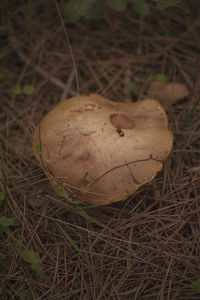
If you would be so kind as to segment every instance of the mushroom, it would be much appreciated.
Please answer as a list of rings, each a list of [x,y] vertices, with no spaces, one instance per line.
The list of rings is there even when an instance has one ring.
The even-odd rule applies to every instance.
[[[35,156],[41,163],[49,175],[50,181],[54,188],[63,187],[67,193],[71,196],[96,205],[104,205],[123,200],[134,193],[139,187],[152,180],[161,169],[164,161],[171,152],[173,140],[173,134],[168,129],[168,120],[166,114],[160,103],[153,99],[148,99],[139,101],[135,103],[123,103],[111,101],[97,94],[91,94],[88,96],[76,96],[60,103],[45,116],[35,130],[33,140],[33,151]]]
[[[159,101],[165,107],[170,107],[173,103],[186,97],[189,95],[189,91],[186,85],[184,84],[173,82],[175,83],[168,83],[166,84],[162,82],[158,81],[153,81],[149,86],[148,90],[147,91],[147,95],[150,97],[156,97]]]

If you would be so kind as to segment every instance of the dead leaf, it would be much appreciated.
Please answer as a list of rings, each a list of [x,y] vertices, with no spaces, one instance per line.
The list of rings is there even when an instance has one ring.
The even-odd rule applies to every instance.
[[[173,103],[186,97],[189,95],[189,91],[186,85],[185,84],[175,83],[168,83],[166,84],[159,81],[153,81],[150,85],[147,92],[147,96],[150,97],[157,99],[164,105],[167,106],[171,106]]]

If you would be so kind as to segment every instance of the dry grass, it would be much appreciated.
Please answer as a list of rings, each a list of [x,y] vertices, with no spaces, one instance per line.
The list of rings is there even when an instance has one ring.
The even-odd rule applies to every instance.
[[[74,69],[70,53],[54,2],[49,1],[47,5],[38,0],[33,9],[34,17],[31,24],[26,5],[19,1],[13,1],[13,9],[6,10],[8,22],[4,21],[0,29],[1,47],[1,71],[2,75],[0,83],[1,96],[0,103],[0,178],[1,190],[6,193],[5,199],[0,202],[0,216],[15,216],[19,223],[8,232],[1,234],[0,263],[0,299],[67,299],[117,299],[184,300],[199,299],[199,295],[192,286],[193,282],[200,277],[200,159],[200,121],[199,117],[200,77],[199,69],[200,27],[199,17],[195,12],[186,16],[183,11],[173,9],[170,13],[163,15],[153,13],[144,19],[131,12],[116,14],[111,13],[104,21],[87,23],[84,22],[67,26],[77,67],[81,93],[95,92],[117,101],[123,100],[127,96],[123,86],[127,70],[131,71],[131,77],[138,76],[143,78],[144,82],[139,85],[138,95],[132,95],[133,100],[144,97],[150,76],[160,73],[167,74],[170,80],[184,83],[190,88],[190,97],[181,102],[176,103],[168,109],[169,123],[175,138],[173,152],[166,162],[163,170],[152,183],[143,187],[131,198],[123,202],[100,208],[77,207],[58,196],[50,187],[45,175],[32,155],[31,143],[33,131],[42,116],[62,99],[75,95],[77,91]],[[44,271],[48,279],[42,282],[31,269],[30,265],[22,260],[21,254],[24,249],[31,249],[38,253]],[[24,94],[14,95],[9,91],[14,84],[29,84],[35,86],[35,92],[29,96]],[[41,201],[43,206],[39,208]]]

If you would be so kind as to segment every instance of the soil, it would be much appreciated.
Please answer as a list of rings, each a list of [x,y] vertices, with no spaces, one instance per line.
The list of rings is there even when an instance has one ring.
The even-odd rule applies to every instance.
[[[2,230],[2,217],[9,218],[15,222],[0,232],[0,299],[25,299],[48,300],[61,299],[68,300],[85,299],[188,300],[200,298],[194,283],[200,276],[200,117],[200,63],[199,59],[200,41],[200,16],[194,1],[190,1],[186,11],[176,6],[160,12],[154,9],[148,16],[141,16],[131,9],[119,13],[111,11],[100,21],[82,21],[70,25],[64,19],[64,30],[54,1],[33,1],[31,13],[27,4],[17,0],[4,3],[0,27],[1,66],[0,81],[1,96],[0,101],[0,226]],[[186,85],[189,90],[189,96],[173,103],[164,103],[169,119],[169,128],[174,132],[174,144],[172,153],[164,164],[164,168],[153,181],[139,189],[134,195],[122,202],[107,206],[97,207],[71,202],[51,189],[47,176],[32,153],[32,138],[34,130],[43,116],[60,101],[78,94],[96,93],[115,101],[137,100],[147,98],[147,90],[152,78],[160,74],[165,74],[170,82],[177,82]],[[24,260],[22,254],[24,250],[31,250],[38,255],[37,268]],[[27,85],[34,87],[34,91],[27,94],[22,88]],[[127,90],[127,83],[135,82],[133,90]],[[16,85],[20,86],[22,90],[16,93]]]

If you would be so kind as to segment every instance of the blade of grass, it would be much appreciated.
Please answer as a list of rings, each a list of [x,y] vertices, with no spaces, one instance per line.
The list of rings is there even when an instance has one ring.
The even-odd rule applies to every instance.
[[[84,211],[84,210],[94,208],[98,206],[92,205],[90,206],[74,206],[76,207],[71,206],[66,208],[64,208],[56,214],[59,216],[60,216],[65,213],[71,211],[75,211],[79,210]]]

